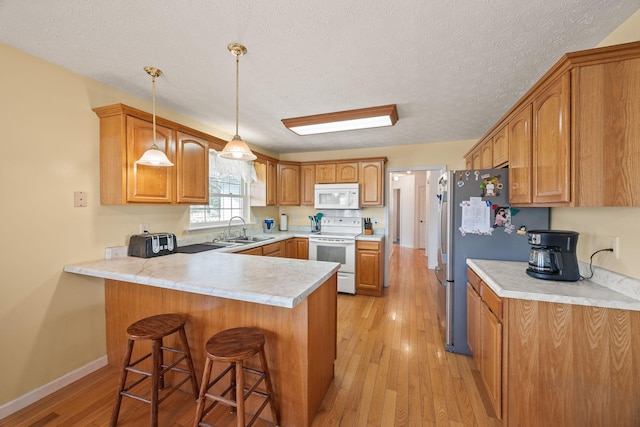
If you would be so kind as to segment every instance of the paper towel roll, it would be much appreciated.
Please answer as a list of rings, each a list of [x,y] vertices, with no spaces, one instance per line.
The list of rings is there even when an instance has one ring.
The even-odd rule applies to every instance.
[[[281,214],[280,225],[280,231],[287,231],[287,215],[285,214]]]

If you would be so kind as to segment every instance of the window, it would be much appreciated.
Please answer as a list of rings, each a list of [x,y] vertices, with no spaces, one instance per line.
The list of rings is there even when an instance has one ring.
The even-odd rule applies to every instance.
[[[209,183],[209,205],[190,206],[190,228],[203,228],[227,224],[230,218],[234,216],[242,216],[248,223],[249,215],[249,186],[247,182],[255,173],[252,163],[218,158],[215,150],[210,150]]]

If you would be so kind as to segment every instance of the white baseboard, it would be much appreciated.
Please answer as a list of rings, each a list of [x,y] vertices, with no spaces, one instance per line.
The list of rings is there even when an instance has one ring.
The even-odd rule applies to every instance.
[[[64,375],[47,384],[44,385],[23,395],[12,401],[0,406],[0,420],[22,409],[35,402],[85,376],[107,365],[107,357],[106,355],[86,365]]]

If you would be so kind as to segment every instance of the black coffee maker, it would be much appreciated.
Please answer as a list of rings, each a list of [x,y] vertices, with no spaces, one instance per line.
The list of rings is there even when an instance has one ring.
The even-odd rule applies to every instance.
[[[528,232],[528,242],[531,246],[528,267],[526,272],[529,276],[541,279],[563,281],[576,281],[580,279],[580,276],[576,254],[577,241],[579,233],[573,231],[555,230],[532,230]]]

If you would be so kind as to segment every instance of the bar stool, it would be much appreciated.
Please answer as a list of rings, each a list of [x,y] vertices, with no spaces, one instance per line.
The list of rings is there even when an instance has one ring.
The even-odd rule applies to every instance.
[[[279,416],[276,399],[273,390],[264,349],[265,337],[257,328],[241,327],[222,331],[211,337],[205,345],[207,358],[202,379],[194,426],[212,426],[203,421],[204,417],[219,403],[237,410],[237,427],[245,427],[245,401],[252,395],[256,395],[263,399],[262,403],[247,425],[251,427],[268,402],[270,406],[274,425],[279,426]],[[209,382],[214,361],[229,364],[213,381]],[[229,373],[229,384],[221,394],[214,394],[211,389],[216,384],[224,378]],[[257,354],[259,355],[262,371],[247,367],[243,363]],[[245,386],[244,372],[255,378],[254,383],[249,387]],[[264,380],[266,388],[266,393],[257,390],[256,388]],[[206,399],[214,400],[207,408]]]
[[[198,398],[198,388],[197,379],[184,327],[187,319],[184,315],[171,313],[173,314],[161,314],[145,318],[133,323],[127,328],[128,340],[127,348],[122,363],[116,401],[113,408],[109,426],[116,426],[123,397],[130,397],[150,404],[150,425],[154,427],[158,426],[158,405],[183,384],[190,380],[194,396]],[[151,341],[152,351],[131,363],[131,358],[135,341]],[[175,333],[179,333],[181,349],[163,346],[163,338]],[[150,399],[140,395],[138,388],[134,393],[132,389],[147,379],[151,379]],[[172,371],[177,372],[183,378],[174,385],[165,389],[165,375]],[[151,357],[151,372],[136,367],[139,363]],[[178,355],[174,361],[165,365],[164,352],[170,352]],[[126,382],[129,371],[141,376],[127,386]],[[186,368],[179,363],[186,361]]]

